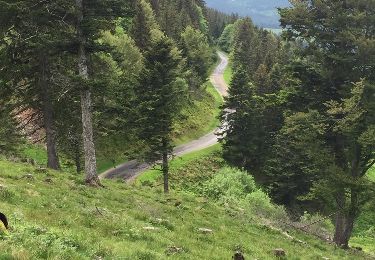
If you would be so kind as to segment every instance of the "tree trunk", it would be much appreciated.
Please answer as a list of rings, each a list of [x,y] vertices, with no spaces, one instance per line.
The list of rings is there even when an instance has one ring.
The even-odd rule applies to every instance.
[[[335,232],[333,242],[334,240],[335,244],[342,248],[347,249],[349,248],[349,241],[351,237],[354,225],[355,216],[354,216],[349,213],[347,214],[339,212],[341,213],[337,213],[336,220],[335,228]]]
[[[349,241],[351,237],[354,225],[355,220],[358,215],[358,195],[357,190],[351,189],[351,195],[349,207],[347,210],[345,207],[345,193],[340,194],[337,200],[338,205],[341,210],[337,213],[336,217],[335,226],[334,242],[340,247],[347,249],[349,248]]]
[[[96,162],[96,158],[95,147],[93,139],[92,113],[91,108],[91,92],[88,90],[83,90],[81,94],[82,123],[83,125],[83,144],[85,161],[85,165],[86,183],[90,185],[94,185],[95,186],[100,184],[97,174]]]
[[[350,199],[346,198],[345,190],[344,189],[340,192],[336,198],[337,203],[340,211],[336,214],[334,241],[337,245],[345,249],[349,248],[349,241],[351,237],[354,225],[354,223],[360,212],[359,193],[356,188],[350,188]],[[340,167],[349,173],[347,174],[356,181],[363,176],[361,176],[361,169],[360,165],[361,159],[361,149],[360,145],[355,145],[353,152],[353,159],[349,168],[345,158],[345,154],[342,147],[340,147],[342,140],[337,138],[336,142],[337,148],[336,149],[336,153],[340,154],[338,164],[342,166]]]
[[[84,87],[81,91],[81,110],[82,116],[83,134],[83,143],[85,164],[86,184],[96,186],[101,186],[99,179],[97,175],[95,147],[93,137],[92,110],[91,89]],[[85,38],[81,27],[83,19],[83,5],[82,0],[76,0],[76,4],[78,11],[78,24],[77,28],[79,45],[78,54],[78,68],[79,74],[83,81],[87,81],[89,77],[87,61],[87,57],[85,45]]]
[[[163,142],[163,156],[162,161],[163,159],[162,166],[163,175],[164,185],[164,193],[169,193],[169,170],[168,153],[167,143],[164,139]]]
[[[49,84],[48,79],[47,66],[48,66],[47,62],[47,58],[44,53],[39,56],[40,75],[39,82],[42,99],[42,105],[44,125],[45,130],[46,134],[47,158],[48,158],[47,167],[51,169],[58,170],[60,169],[60,165],[56,147],[56,134],[54,125],[53,108],[51,100],[51,95],[48,84]]]

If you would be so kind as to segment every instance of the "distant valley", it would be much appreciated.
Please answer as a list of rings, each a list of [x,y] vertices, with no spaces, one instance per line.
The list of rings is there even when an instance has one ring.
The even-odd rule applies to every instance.
[[[279,16],[277,12],[277,7],[285,7],[289,6],[288,0],[268,0],[264,1],[260,0],[205,0],[208,6],[227,13],[237,13],[242,16],[250,16],[257,25],[262,27],[269,28],[279,28]]]

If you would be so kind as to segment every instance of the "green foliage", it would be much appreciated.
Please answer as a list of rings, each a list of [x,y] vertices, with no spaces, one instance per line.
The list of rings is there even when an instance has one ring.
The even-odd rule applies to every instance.
[[[181,54],[176,48],[171,40],[164,36],[163,38],[153,43],[152,47],[145,57],[146,61],[145,70],[140,81],[140,87],[137,91],[137,100],[139,103],[139,110],[140,120],[138,125],[140,130],[140,137],[146,144],[145,158],[152,162],[161,159],[163,154],[170,154],[172,150],[172,137],[173,125],[182,107],[182,102],[187,90],[185,81],[179,77],[181,67]]]
[[[209,69],[212,63],[212,51],[208,43],[207,37],[200,31],[188,26],[185,30],[181,35],[181,47],[183,54],[187,59],[187,64],[191,75],[186,75],[189,80],[189,86],[194,90],[198,89],[203,83],[207,80],[208,76]]]
[[[228,24],[224,29],[219,39],[218,40],[218,44],[220,48],[224,51],[229,52],[227,53],[231,52],[233,46],[234,36],[235,24]]]
[[[234,23],[235,21],[239,19],[238,15],[237,14],[233,14],[229,15],[225,13],[223,13],[215,9],[209,8],[207,8],[207,18],[211,37],[215,40],[218,40],[227,26]],[[219,45],[223,50],[224,50],[221,45]],[[220,44],[220,40],[219,43]]]
[[[188,26],[193,31],[194,41],[187,42],[186,55],[186,67],[180,69],[179,78],[176,82],[179,88],[186,89],[185,79],[197,78],[194,85],[195,93],[188,98],[184,93],[182,99],[190,102],[180,102],[186,112],[178,120],[179,130],[171,135],[174,139],[187,140],[213,128],[216,121],[206,127],[201,122],[207,120],[210,115],[217,114],[216,105],[201,86],[206,82],[208,69],[212,63],[212,52],[208,43],[208,31],[204,3],[199,1],[157,1],[159,2],[139,0],[132,3],[120,0],[91,1],[83,6],[82,28],[77,25],[78,6],[64,0],[43,4],[36,4],[31,1],[23,0],[14,5],[8,1],[3,1],[0,5],[1,11],[12,15],[1,17],[0,39],[1,45],[0,52],[2,67],[0,74],[1,96],[12,101],[12,106],[1,117],[9,124],[0,129],[8,133],[7,148],[15,148],[18,136],[12,135],[15,124],[9,112],[27,111],[30,118],[23,118],[28,127],[22,126],[28,136],[37,128],[48,128],[52,130],[46,134],[58,151],[55,156],[59,155],[68,159],[70,164],[75,164],[78,172],[82,170],[82,132],[80,96],[82,89],[90,89],[92,96],[94,132],[98,161],[102,169],[107,168],[118,162],[137,157],[143,148],[134,125],[141,117],[136,112],[135,88],[139,85],[140,74],[144,72],[145,54],[153,44],[165,36],[160,27],[179,42],[182,34]],[[77,41],[80,36],[89,66],[89,80],[83,80],[77,76]],[[186,134],[189,128],[192,133]],[[7,139],[0,138],[2,143]],[[197,49],[192,49],[192,43]],[[186,130],[180,130],[187,125]]]
[[[238,68],[242,66],[250,77],[257,67],[256,53],[257,49],[256,48],[258,39],[255,28],[250,18],[245,18],[247,19],[238,20],[233,31],[233,45],[231,54],[232,56],[231,58],[234,68]]]
[[[206,83],[205,92],[200,96],[189,102],[183,107],[181,113],[176,120],[174,124],[172,136],[174,145],[179,145],[194,140],[215,129],[219,124],[218,116],[220,111],[219,107],[221,106],[223,102],[222,98],[214,87],[210,83]],[[98,154],[98,171],[101,172],[105,171],[133,158],[138,155],[140,150],[143,149],[142,144],[143,143],[137,142],[137,137],[124,133],[122,133],[122,129],[118,129],[116,133],[112,133],[106,136],[102,136],[97,140]],[[127,133],[129,133],[130,129],[126,127]]]
[[[201,194],[202,194],[218,202],[222,205],[227,205],[232,208],[237,206],[249,211],[255,216],[268,219],[270,221],[288,220],[288,217],[283,207],[278,206],[272,203],[270,197],[263,191],[256,186],[254,178],[247,172],[232,168],[225,167],[220,170],[209,180],[202,184]]]
[[[246,172],[245,172],[231,168],[224,168],[214,175],[212,179],[203,184],[203,194],[217,201],[237,201],[246,198],[247,195],[252,193],[257,190],[254,179]]]
[[[336,1],[322,3],[313,1],[293,1],[293,7],[280,10],[281,22],[286,31],[283,37],[294,44],[283,43],[273,34],[257,29],[248,18],[236,22],[234,31],[231,57],[234,71],[229,94],[222,113],[221,121],[229,124],[223,136],[223,154],[227,161],[239,167],[243,167],[253,173],[258,181],[266,183],[274,199],[292,208],[298,204],[303,208],[317,210],[327,213],[337,212],[335,242],[339,245],[347,246],[354,221],[359,215],[366,202],[374,196],[371,184],[364,176],[374,163],[374,74],[372,69],[361,70],[360,68],[373,68],[374,50],[373,30],[363,31],[373,19],[373,14],[359,15],[372,6],[367,0],[347,3]],[[228,43],[231,38],[223,34],[224,43]]]
[[[141,50],[146,51],[151,47],[153,41],[160,37],[162,33],[160,31],[159,26],[157,22],[151,6],[149,3],[144,0],[137,0],[135,4],[135,15],[130,32],[132,37],[137,45]]]
[[[244,167],[254,173],[252,174],[259,174],[264,162],[263,159],[267,157],[270,151],[270,146],[273,141],[273,132],[277,131],[280,126],[281,111],[279,110],[280,100],[276,95],[259,95],[257,87],[250,83],[249,75],[243,66],[235,68],[230,85],[229,95],[226,99],[221,116],[222,122],[231,122],[226,129],[222,139],[224,152],[223,153],[224,157],[229,163],[239,167]]]
[[[208,21],[207,21],[202,7],[198,5],[196,5],[197,12],[199,20],[199,29],[204,35],[208,36],[209,34],[209,30]]]
[[[110,54],[117,63],[117,65],[121,68],[120,75],[125,80],[131,81],[131,78],[139,74],[143,68],[143,58],[141,53],[135,45],[135,41],[127,35],[121,27],[118,27],[116,32],[117,33],[113,34],[109,31],[103,32],[100,42],[108,46],[113,47]]]
[[[218,42],[219,47],[224,51],[231,53],[231,61],[233,64],[233,69],[242,66],[246,69],[249,76],[252,79],[260,68],[264,71],[265,69],[267,74],[275,64],[280,61],[280,56],[283,52],[280,46],[280,39],[274,34],[266,30],[259,29],[254,26],[250,18],[236,20],[234,23],[227,25],[219,39]],[[257,86],[260,88],[264,86]]]
[[[136,99],[135,92],[135,85],[138,84],[138,80],[144,69],[144,58],[139,48],[135,46],[135,41],[126,34],[122,28],[118,27],[114,34],[108,31],[104,32],[100,40],[101,44],[110,46],[112,52],[108,53],[103,52],[99,54],[102,64],[98,70],[97,74],[102,74],[101,78],[109,77],[106,81],[108,84],[100,87],[97,91],[98,96],[105,95],[106,99],[99,98],[96,103],[96,121],[98,167],[99,173],[124,162],[129,158],[134,158],[134,154],[139,150],[140,142],[137,137],[135,123],[137,116],[134,104]],[[103,67],[108,69],[103,71]]]
[[[12,153],[16,152],[19,147],[21,141],[20,139],[20,135],[17,128],[17,123],[14,118],[12,112],[5,106],[1,104],[2,102],[0,101],[0,154],[5,154]]]
[[[179,40],[182,32],[189,26],[201,31],[208,38],[208,25],[207,20],[205,16],[205,9],[204,2],[200,1],[192,0],[159,0],[157,1],[151,1],[151,4],[155,12],[158,23],[162,31],[169,37],[177,41]]]
[[[293,106],[285,119],[282,135],[287,135],[288,142],[282,144],[284,148],[278,153],[286,160],[285,154],[297,154],[289,162],[290,169],[283,171],[282,177],[286,183],[293,173],[300,177],[304,175],[311,188],[310,200],[317,196],[319,201],[324,201],[324,205],[333,211],[338,211],[336,218],[335,242],[339,245],[347,246],[354,224],[367,200],[374,196],[372,191],[371,184],[364,176],[374,162],[374,149],[372,139],[372,130],[374,123],[374,102],[369,100],[374,94],[373,82],[374,76],[372,70],[359,70],[356,66],[372,66],[367,59],[363,59],[361,53],[367,53],[371,58],[374,54],[370,46],[374,43],[371,36],[373,32],[366,33],[358,29],[365,27],[373,15],[369,14],[367,19],[356,19],[359,11],[363,10],[365,1],[353,2],[347,5],[337,1],[321,4],[302,2],[293,4],[293,8],[281,10],[281,24],[289,29],[285,32],[285,36],[288,40],[297,39],[303,39],[307,46],[299,55],[299,61],[291,68],[300,82],[295,98],[291,99]],[[324,25],[320,28],[316,27],[317,19],[324,19]],[[339,30],[339,34],[330,33],[326,34],[327,30]],[[352,17],[345,23],[340,22],[344,17]],[[318,16],[315,8],[319,9],[323,14]],[[354,38],[347,33],[355,31]],[[358,52],[352,53],[352,49],[358,49]],[[298,108],[304,102],[304,109]],[[366,48],[362,43],[367,41]],[[300,71],[307,71],[305,75]]]

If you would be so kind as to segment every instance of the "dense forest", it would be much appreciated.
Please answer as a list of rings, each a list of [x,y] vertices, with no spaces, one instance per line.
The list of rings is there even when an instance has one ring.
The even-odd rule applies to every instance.
[[[1,54],[2,112],[8,127],[4,131],[2,150],[15,149],[16,145],[5,142],[16,142],[17,129],[28,136],[36,136],[44,139],[44,134],[39,131],[44,129],[48,158],[48,167],[56,170],[60,168],[60,154],[74,161],[78,172],[81,171],[81,159],[83,155],[87,183],[99,183],[97,177],[95,145],[101,150],[106,150],[107,136],[130,141],[124,143],[131,149],[137,149],[141,146],[144,153],[135,155],[152,159],[151,153],[160,151],[161,143],[165,142],[164,151],[169,151],[172,128],[174,120],[181,108],[202,91],[201,87],[206,80],[212,62],[213,52],[208,43],[208,26],[203,11],[203,4],[195,1],[154,1],[150,3],[146,1],[115,1],[84,3],[71,1],[49,2],[36,4],[32,1],[18,1],[17,3],[9,2],[2,2],[1,30],[2,34]],[[159,62],[171,65],[168,70],[159,67]],[[146,114],[154,107],[158,107],[157,114]],[[18,125],[13,118],[21,118],[22,124]],[[150,86],[149,93],[142,87],[146,85]],[[160,137],[164,142],[153,143],[152,139],[158,141]],[[152,118],[157,118],[153,125],[149,122]],[[159,105],[169,103],[164,108]],[[165,79],[159,82],[159,78]]]
[[[247,170],[268,189],[273,199],[278,203],[285,205],[295,214],[308,210],[318,211],[326,215],[335,216],[335,227],[334,242],[347,248],[355,222],[365,205],[374,198],[374,184],[368,177],[369,170],[374,166],[375,135],[374,134],[375,116],[374,60],[375,48],[373,20],[375,16],[373,4],[368,1],[359,1],[348,3],[341,1],[334,1],[321,5],[314,2],[296,2],[293,7],[281,10],[281,24],[285,30],[281,40],[266,32],[255,28],[250,19],[240,20],[235,24],[227,26],[219,42],[222,48],[232,52],[233,77],[222,115],[222,122],[227,122],[227,126],[223,133],[223,156],[230,164]]]
[[[156,193],[152,196],[188,196],[189,207],[195,207],[194,200],[208,199],[212,212],[219,210],[225,219],[235,218],[236,224],[257,219],[270,230],[267,235],[276,233],[289,239],[301,247],[305,242],[290,235],[286,228],[314,235],[346,250],[354,246],[365,255],[350,255],[351,251],[331,252],[338,259],[364,259],[374,254],[375,175],[375,4],[370,0],[350,1],[291,1],[291,6],[279,9],[282,34],[277,35],[256,25],[252,19],[208,8],[204,0],[60,0],[56,1],[2,0],[0,6],[0,210],[9,210],[20,202],[28,213],[30,204],[40,213],[50,205],[60,210],[66,206],[56,206],[54,202],[24,204],[17,191],[17,180],[33,183],[39,178],[30,173],[16,177],[25,165],[47,174],[41,185],[31,184],[41,191],[30,192],[25,184],[18,185],[32,197],[50,193],[45,183],[61,182],[60,192],[73,191],[70,203],[91,204],[90,199],[109,204],[93,208],[99,219],[122,207],[118,205],[124,186],[128,197],[143,194],[125,203],[135,220],[160,225],[172,232],[171,223],[163,219],[148,221],[136,208],[142,196],[151,205],[149,189]],[[26,243],[30,238],[19,235],[29,229],[21,225],[9,230],[8,220],[0,215],[0,260],[3,241]],[[67,258],[87,259],[90,245],[61,247]],[[166,197],[165,203],[156,207],[173,215],[183,202]],[[257,256],[252,250],[231,245],[236,257]],[[142,236],[115,230],[111,239],[122,235],[132,241],[142,241]],[[123,178],[128,182],[139,179],[141,184],[132,188],[106,178]],[[95,252],[96,259],[113,259],[121,255]],[[175,158],[192,152],[191,146],[199,150],[193,159]],[[173,245],[171,254],[189,254],[188,250]],[[35,249],[28,259],[50,257]],[[267,254],[279,257],[286,256],[284,250],[276,249]],[[163,259],[165,255],[156,257],[132,255],[133,259]],[[296,226],[310,216],[316,216],[306,226]],[[188,255],[187,259],[206,259],[207,255]],[[210,235],[214,230],[201,227],[198,232]],[[312,232],[307,227],[319,224],[319,232]],[[159,229],[147,226],[142,231],[154,231]],[[205,243],[214,244],[209,238],[201,238]],[[208,145],[210,154],[203,154]],[[170,200],[176,204],[168,209]],[[19,163],[24,166],[14,166],[9,163]],[[205,205],[196,208],[198,213]],[[79,220],[85,213],[76,215]],[[131,221],[129,215],[125,224]]]

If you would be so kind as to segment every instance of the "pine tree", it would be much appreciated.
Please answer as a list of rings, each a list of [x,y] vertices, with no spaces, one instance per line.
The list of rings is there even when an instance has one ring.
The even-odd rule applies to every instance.
[[[232,164],[243,167],[247,164],[245,154],[248,148],[245,140],[247,135],[246,126],[243,122],[244,117],[247,115],[248,104],[247,102],[252,95],[252,91],[248,75],[245,69],[241,66],[236,68],[233,74],[233,77],[230,86],[228,96],[225,100],[221,116],[221,120],[224,127],[224,132],[222,133],[223,149],[223,154],[225,159]]]
[[[3,66],[4,79],[9,86],[14,99],[19,102],[13,106],[21,113],[27,109],[31,117],[26,121],[38,128],[45,128],[46,138],[47,155],[48,160],[47,167],[58,170],[60,167],[56,147],[56,131],[54,115],[54,104],[56,97],[57,87],[51,82],[53,66],[51,64],[55,63],[55,55],[60,52],[61,44],[67,36],[64,32],[65,24],[62,17],[71,15],[69,5],[66,1],[56,1],[52,3],[45,3],[41,2],[36,4],[34,1],[23,0],[14,5],[12,1],[6,1],[1,4],[2,11],[0,12],[10,14],[10,17],[2,16],[1,23],[2,40]],[[29,124],[23,124],[25,128]]]
[[[255,28],[250,18],[248,18],[237,21],[235,27],[233,43],[233,50],[231,54],[233,67],[243,66],[246,70],[248,74],[251,77],[259,65],[260,65],[256,59],[256,56],[259,45],[258,36],[256,32]]]
[[[96,153],[94,139],[94,134],[92,114],[92,86],[90,81],[94,77],[89,70],[89,65],[90,57],[93,53],[97,52],[100,47],[97,40],[99,39],[103,31],[115,28],[117,19],[123,16],[126,16],[128,5],[124,2],[120,0],[94,0],[90,1],[84,0],[75,0],[76,20],[72,22],[75,27],[77,44],[76,48],[77,54],[77,65],[80,82],[81,110],[83,134],[82,132],[85,163],[86,184],[97,186],[101,186],[97,173],[96,160]]]
[[[152,162],[162,161],[162,167],[164,182],[164,192],[169,193],[169,165],[168,161],[173,152],[173,143],[171,134],[173,130],[173,123],[181,108],[179,101],[186,89],[182,88],[178,81],[179,72],[181,60],[181,56],[170,39],[163,37],[152,44],[152,48],[145,54],[146,64],[146,68],[140,82],[140,86],[138,90],[139,109],[140,121],[139,119],[140,135],[141,139],[145,142],[147,148],[144,153],[144,157],[147,161]]]
[[[313,162],[317,166],[312,168],[319,177],[319,181],[314,183],[314,195],[319,197],[336,212],[334,241],[337,245],[347,248],[355,221],[361,212],[361,208],[368,197],[369,187],[365,177],[368,170],[375,163],[374,152],[374,100],[374,85],[375,33],[373,25],[375,7],[372,1],[365,0],[353,1],[295,1],[292,8],[281,10],[281,21],[283,26],[288,29],[286,35],[289,40],[302,39],[306,45],[294,69],[296,77],[301,81],[301,86],[295,96],[293,103],[294,113],[286,119],[288,123],[285,127],[294,146],[304,145]],[[298,129],[310,128],[311,143],[307,139],[308,135],[302,135]],[[302,70],[314,73],[315,77],[306,77]],[[308,167],[307,163],[297,162],[303,164],[297,167]],[[313,144],[320,143],[319,151]],[[295,103],[298,99],[304,101],[301,109],[301,102]],[[319,167],[324,166],[324,171],[319,171]],[[327,158],[322,158],[322,153]]]
[[[161,34],[158,23],[156,21],[153,11],[150,4],[144,0],[137,0],[135,4],[135,16],[133,19],[131,30],[131,37],[135,40],[137,47],[146,52],[151,45],[154,38]]]
[[[192,73],[192,75],[189,80],[191,82],[190,85],[194,90],[199,88],[208,78],[208,71],[211,64],[212,54],[211,48],[210,48],[207,37],[200,31],[188,26],[185,30],[181,35],[181,47],[183,54],[187,59],[187,64]]]

